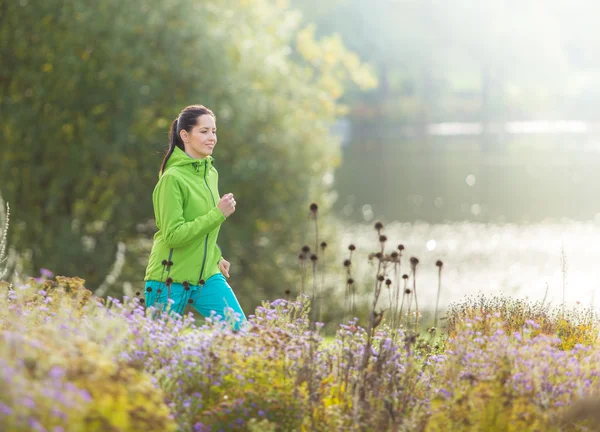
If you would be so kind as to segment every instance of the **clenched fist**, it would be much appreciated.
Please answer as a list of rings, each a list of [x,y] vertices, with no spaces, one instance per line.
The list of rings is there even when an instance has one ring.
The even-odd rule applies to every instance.
[[[231,277],[230,276],[229,273],[230,263],[226,260],[223,258],[218,262],[219,270],[220,268],[222,274],[227,278]]]
[[[221,198],[217,206],[221,211],[226,218],[235,212],[236,202],[232,193],[228,193]]]

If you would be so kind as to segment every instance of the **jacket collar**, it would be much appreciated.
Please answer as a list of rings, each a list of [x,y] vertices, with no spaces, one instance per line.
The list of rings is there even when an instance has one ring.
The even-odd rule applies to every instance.
[[[204,174],[205,169],[210,169],[214,164],[214,158],[210,155],[201,159],[194,159],[178,147],[175,148],[169,159],[165,171],[173,167],[180,166],[198,174]]]

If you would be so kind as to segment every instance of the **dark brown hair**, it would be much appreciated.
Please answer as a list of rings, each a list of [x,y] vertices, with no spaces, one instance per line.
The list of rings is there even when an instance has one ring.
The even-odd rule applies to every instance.
[[[212,111],[202,105],[190,105],[182,110],[178,117],[172,123],[169,134],[169,146],[161,164],[160,171],[161,175],[164,171],[168,161],[176,146],[185,151],[184,144],[180,136],[180,131],[185,130],[191,133],[191,129],[197,124],[198,117],[206,114],[211,115],[216,121],[216,117]]]

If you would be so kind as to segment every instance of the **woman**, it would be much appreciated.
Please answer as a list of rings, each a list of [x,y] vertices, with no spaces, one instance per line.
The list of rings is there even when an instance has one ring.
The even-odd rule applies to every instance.
[[[237,299],[224,276],[229,277],[230,263],[223,258],[216,242],[221,225],[235,210],[236,202],[232,193],[219,198],[218,185],[218,174],[211,156],[217,141],[215,116],[212,111],[201,105],[193,105],[185,108],[172,124],[169,136],[170,143],[159,172],[159,179],[152,196],[157,229],[145,277],[145,299],[147,306],[160,304],[165,309],[172,299],[171,311],[183,315],[189,304],[205,317],[210,316],[213,311],[231,323],[236,330],[246,319]]]

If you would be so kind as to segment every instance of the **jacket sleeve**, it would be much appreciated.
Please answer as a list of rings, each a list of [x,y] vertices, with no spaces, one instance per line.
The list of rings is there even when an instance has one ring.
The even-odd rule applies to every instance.
[[[176,178],[172,176],[166,175],[159,180],[154,196],[154,205],[156,222],[157,226],[163,233],[163,237],[166,245],[170,248],[175,248],[184,246],[194,241],[200,240],[220,225],[226,218],[217,206],[215,207],[206,214],[198,217],[191,221],[185,221],[183,214],[183,194],[180,186]]]

